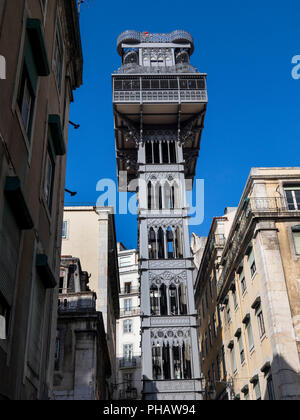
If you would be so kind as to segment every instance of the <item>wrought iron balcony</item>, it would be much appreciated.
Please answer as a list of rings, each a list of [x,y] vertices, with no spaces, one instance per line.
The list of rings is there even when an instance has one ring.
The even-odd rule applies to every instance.
[[[113,95],[114,103],[155,103],[159,102],[166,103],[175,103],[179,102],[184,103],[207,103],[206,75],[200,74],[196,76],[160,76],[113,76]]]
[[[120,294],[123,295],[138,294],[140,291],[140,287],[124,287],[122,288],[121,289]]]
[[[198,73],[197,68],[187,63],[179,63],[174,66],[143,66],[133,63],[125,64],[119,69],[114,73],[118,74],[137,74],[135,75],[144,74],[181,74],[194,73]]]
[[[137,368],[140,364],[140,358],[136,357],[130,357],[126,358],[127,357],[119,359],[119,367],[122,369],[133,368]]]
[[[132,30],[127,30],[119,35],[117,42],[117,48],[120,55],[122,52],[122,43],[128,44],[151,43],[164,43],[191,44],[191,54],[194,49],[194,43],[193,36],[189,32],[182,30],[176,30],[168,34],[166,33],[142,33],[138,31]]]
[[[124,309],[124,308],[120,310],[120,318],[128,317],[133,316],[139,316],[141,313],[140,307],[135,307],[128,309]]]

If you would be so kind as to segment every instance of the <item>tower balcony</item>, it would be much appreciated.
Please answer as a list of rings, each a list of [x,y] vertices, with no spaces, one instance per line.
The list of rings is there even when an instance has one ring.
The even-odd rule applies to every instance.
[[[193,74],[179,75],[174,74],[166,75],[129,75],[113,75],[113,100],[114,104],[155,104],[200,103],[207,103],[206,74],[195,73]]]

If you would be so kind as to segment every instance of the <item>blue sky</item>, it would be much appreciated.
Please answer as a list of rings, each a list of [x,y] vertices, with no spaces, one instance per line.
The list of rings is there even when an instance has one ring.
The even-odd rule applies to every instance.
[[[89,0],[89,7],[82,6],[81,25],[84,59],[84,84],[75,94],[75,102],[72,106],[70,119],[82,126],[77,132],[70,127],[66,187],[79,192],[73,200],[66,196],[66,202],[83,203],[95,203],[97,199],[96,184],[100,178],[116,178],[116,169],[112,106],[111,73],[121,66],[120,58],[116,51],[116,40],[119,34],[127,29],[152,32],[170,32],[176,29],[185,29],[193,34],[195,41],[195,52],[190,62],[200,71],[208,74],[208,107],[196,177],[205,179],[205,219],[203,224],[192,228],[198,235],[207,236],[213,216],[222,215],[225,207],[237,205],[252,166],[299,166],[300,102],[300,80],[293,80],[291,76],[293,56],[300,54],[299,30],[300,12],[300,1],[256,0],[251,1],[221,0],[210,1],[192,0],[187,2],[175,0],[171,2],[153,0],[149,2],[135,1],[128,2],[116,0],[109,2]],[[117,239],[129,247],[136,247],[137,227],[136,216],[116,216]]]

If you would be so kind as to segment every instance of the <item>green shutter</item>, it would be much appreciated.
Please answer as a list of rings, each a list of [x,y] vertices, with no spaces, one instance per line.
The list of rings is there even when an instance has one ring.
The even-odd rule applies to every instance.
[[[50,68],[46,46],[44,35],[42,22],[38,19],[27,19],[27,35],[30,42],[31,47],[34,60],[38,75],[41,76],[48,76],[50,73]]]

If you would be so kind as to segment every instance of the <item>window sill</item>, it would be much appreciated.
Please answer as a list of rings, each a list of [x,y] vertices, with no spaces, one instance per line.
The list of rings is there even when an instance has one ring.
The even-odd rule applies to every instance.
[[[255,347],[254,346],[252,347],[251,348],[249,351],[250,356],[254,355],[252,354],[255,353]]]
[[[266,338],[267,340],[267,336],[266,333],[264,334],[260,337],[261,344]]]

